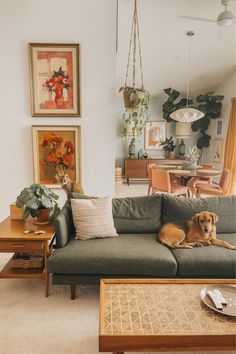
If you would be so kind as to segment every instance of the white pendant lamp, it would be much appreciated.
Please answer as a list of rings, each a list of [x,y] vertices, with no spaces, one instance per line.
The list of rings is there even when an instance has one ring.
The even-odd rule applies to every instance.
[[[176,123],[175,132],[175,137],[180,139],[187,139],[191,137],[191,124],[186,122],[182,123],[183,122],[178,122]]]
[[[191,37],[194,36],[194,31],[189,31],[186,33],[189,38],[189,51],[188,66],[187,85],[187,104],[185,108],[182,108],[175,111],[170,114],[170,117],[176,121],[184,123],[187,122],[193,122],[202,118],[205,114],[197,109],[192,107],[188,107],[189,91],[190,72],[191,64]]]

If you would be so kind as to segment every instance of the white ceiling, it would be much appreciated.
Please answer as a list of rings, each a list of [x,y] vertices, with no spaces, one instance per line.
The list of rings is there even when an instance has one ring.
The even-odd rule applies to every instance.
[[[218,25],[214,23],[202,22],[182,19],[177,16],[182,15],[196,16],[215,19],[224,9],[220,3],[220,0],[138,0],[138,11],[139,17],[144,77],[144,85],[150,92],[152,96],[162,96],[164,88],[172,87],[185,93],[186,91],[188,40],[185,33],[189,30],[195,30],[195,35],[192,40],[192,63],[190,87],[190,91],[196,93],[214,89],[235,69],[236,63],[236,25],[221,41],[217,37]],[[118,0],[118,42],[117,65],[117,78],[118,86],[123,86],[127,60],[134,0]],[[236,1],[232,1],[229,6],[229,10],[236,14]]]

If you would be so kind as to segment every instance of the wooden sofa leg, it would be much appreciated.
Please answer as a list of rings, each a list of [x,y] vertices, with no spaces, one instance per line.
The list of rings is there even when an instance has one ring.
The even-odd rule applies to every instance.
[[[71,289],[71,300],[74,300],[76,297],[76,285],[74,284],[72,284],[70,285]]]

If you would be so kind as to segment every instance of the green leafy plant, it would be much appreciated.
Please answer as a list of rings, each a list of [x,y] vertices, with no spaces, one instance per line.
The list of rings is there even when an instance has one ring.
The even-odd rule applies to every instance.
[[[58,215],[60,211],[57,201],[59,198],[59,196],[45,186],[38,184],[32,184],[31,186],[23,189],[19,195],[16,200],[16,206],[20,208],[25,206],[23,217],[24,219],[31,215],[33,217],[37,217],[39,214],[39,209],[51,209],[49,213],[48,220],[50,221],[54,219]]]
[[[140,111],[144,111],[142,112],[144,113],[148,110],[150,102],[150,95],[148,91],[143,87],[139,88],[137,88],[130,86],[122,86],[124,87],[120,87],[119,92],[123,92],[125,104],[126,109],[127,108],[140,108]],[[128,100],[125,99],[127,98]]]
[[[211,121],[211,119],[216,119],[220,117],[221,115],[222,105],[222,101],[225,97],[221,95],[214,95],[214,92],[207,92],[206,94],[197,96],[196,99],[197,104],[198,102],[198,109],[204,113],[205,115],[204,117],[192,123],[192,129],[194,132],[199,131],[203,135],[198,139],[197,146],[200,150],[201,149],[210,145],[210,142],[211,138],[209,134],[205,134],[208,129]]]
[[[119,88],[119,92],[123,92],[125,105],[125,111],[122,116],[123,122],[121,132],[121,137],[128,137],[130,134],[130,130],[132,130],[132,137],[135,138],[141,136],[143,131],[144,126],[146,122],[149,118],[149,113],[150,95],[148,91],[144,88],[138,88],[127,86]]]
[[[170,138],[166,137],[165,141],[160,144],[163,146],[163,150],[167,152],[173,152],[175,150],[176,146],[174,143],[174,139],[173,136],[168,137]]]
[[[189,152],[186,154],[186,158],[193,163],[196,163],[197,164],[199,160],[200,156],[199,152],[196,146],[191,147],[193,148],[189,147]]]
[[[193,100],[187,100],[187,98],[183,98],[179,99],[180,95],[180,92],[171,88],[164,89],[164,91],[168,96],[168,99],[165,101],[162,107],[163,114],[163,118],[167,120],[167,122],[176,122],[170,116],[171,113],[179,109],[187,106],[187,102],[189,106],[192,106],[193,104]]]
[[[196,97],[195,104],[193,100],[188,100],[188,105],[197,109],[205,114],[204,117],[192,123],[192,131],[196,132],[199,131],[202,135],[197,142],[197,148],[202,149],[208,147],[210,144],[211,136],[206,133],[209,127],[211,119],[216,119],[220,117],[222,108],[222,101],[225,97],[221,95],[214,95],[214,92],[208,92],[205,94],[201,94]],[[180,95],[180,92],[171,88],[163,90],[168,95],[168,99],[164,103],[162,107],[163,114],[163,118],[167,120],[167,122],[175,122],[170,116],[171,113],[178,109],[186,107],[187,103],[187,99],[183,98],[179,99]]]

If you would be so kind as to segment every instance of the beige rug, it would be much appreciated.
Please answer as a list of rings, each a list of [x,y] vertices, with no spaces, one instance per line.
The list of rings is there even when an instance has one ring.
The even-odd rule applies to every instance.
[[[70,300],[69,286],[51,286],[51,293],[49,298],[44,298],[44,291],[43,282],[34,280],[0,280],[0,354],[98,354],[98,328],[99,306],[99,291],[98,286],[79,286],[77,291],[78,295],[75,301]],[[0,269],[9,257],[9,255],[0,254]]]

